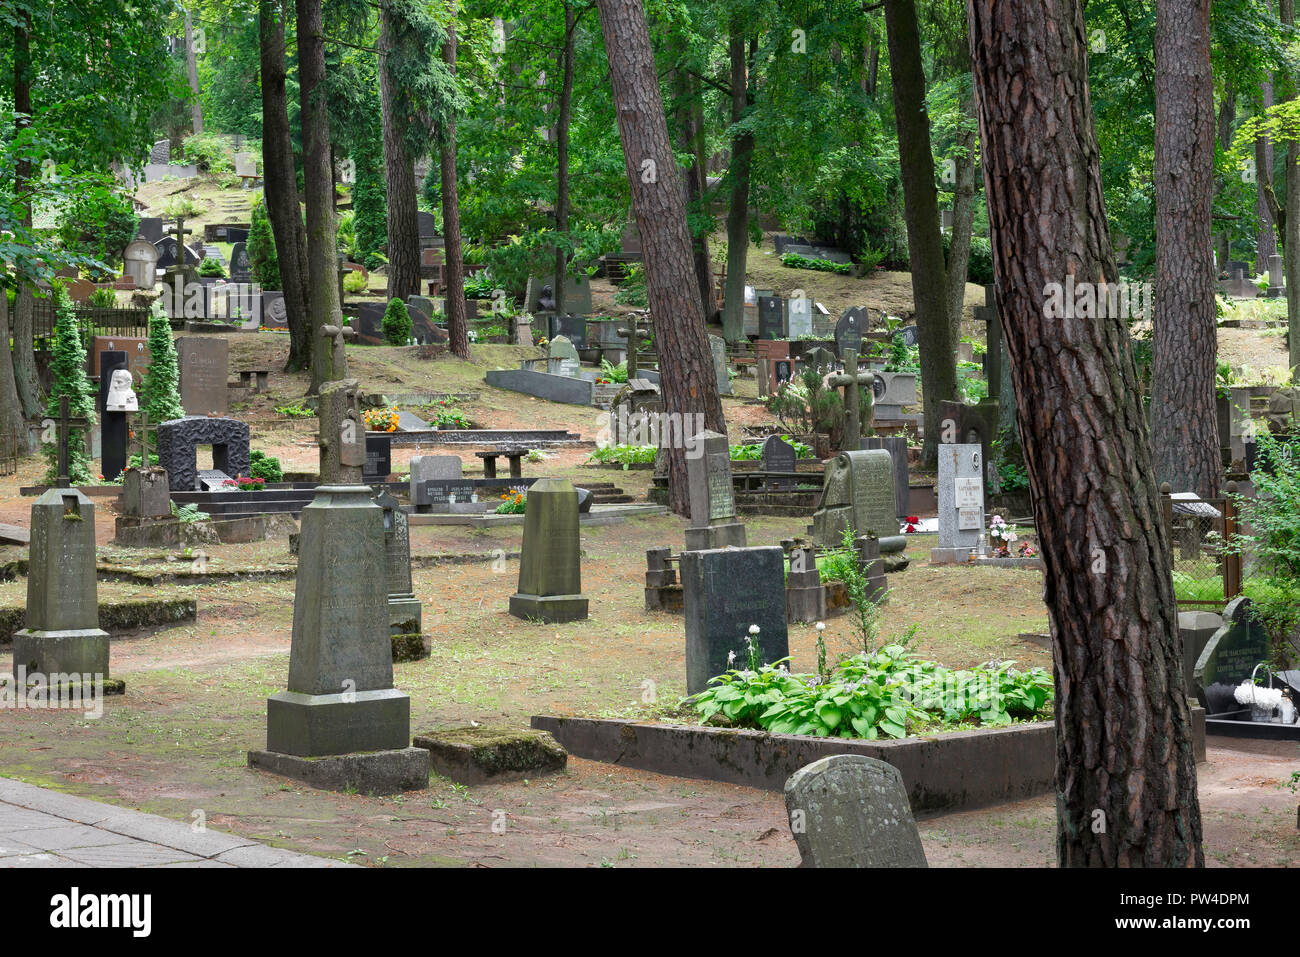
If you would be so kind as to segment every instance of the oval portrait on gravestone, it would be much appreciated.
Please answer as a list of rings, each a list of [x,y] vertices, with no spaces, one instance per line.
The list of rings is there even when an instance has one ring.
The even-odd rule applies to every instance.
[[[272,300],[267,309],[267,317],[270,322],[277,324],[287,323],[287,314],[284,297],[280,297]]]

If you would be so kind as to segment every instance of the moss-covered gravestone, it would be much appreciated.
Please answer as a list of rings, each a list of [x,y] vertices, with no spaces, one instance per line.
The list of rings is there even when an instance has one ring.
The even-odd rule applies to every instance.
[[[13,673],[20,682],[40,674],[52,686],[82,685],[103,679],[105,693],[122,693],[123,682],[109,682],[109,635],[99,627],[97,592],[94,505],[76,488],[53,488],[44,493],[31,507],[30,559],[27,594],[26,627],[13,635]]]
[[[588,616],[588,599],[581,594],[581,569],[577,491],[568,480],[545,478],[534,483],[527,492],[524,530],[518,591],[509,600],[509,614],[522,619],[536,619],[552,623],[585,620]]]
[[[382,509],[387,573],[387,597],[388,619],[392,635],[419,635],[422,630],[422,605],[413,593],[410,556],[408,517],[397,500],[385,489],[375,496],[374,502]]]
[[[249,751],[249,765],[293,777],[322,788],[382,793],[427,787],[429,760],[427,751],[410,747],[410,698],[394,688],[388,612],[388,574],[382,509],[371,500],[371,490],[364,486],[321,486],[302,514],[288,689],[268,698],[267,751]]]

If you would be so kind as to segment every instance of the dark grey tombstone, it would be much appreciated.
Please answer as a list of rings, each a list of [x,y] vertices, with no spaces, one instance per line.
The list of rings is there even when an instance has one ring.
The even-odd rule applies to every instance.
[[[360,339],[375,344],[384,342],[382,322],[386,307],[385,303],[372,303],[368,302],[359,304],[356,326]]]
[[[1183,648],[1185,686],[1188,694],[1196,694],[1195,665],[1206,645],[1213,636],[1223,625],[1223,619],[1219,614],[1203,611],[1178,612],[1178,629]],[[1202,705],[1207,703],[1202,697]]]
[[[904,345],[910,348],[918,346],[919,342],[919,331],[917,325],[907,325],[897,330],[902,336]]]
[[[533,484],[528,492],[524,523],[518,591],[509,598],[509,613],[516,618],[540,620],[549,623],[563,623],[588,619],[588,598],[581,593],[581,554],[578,512],[578,495],[568,479],[543,478]]]
[[[831,868],[928,867],[902,775],[898,769],[886,762],[860,755],[832,755],[801,768],[786,781],[785,798],[792,833],[800,852],[803,867]]]
[[[775,296],[763,296],[758,298],[759,326],[759,338],[766,340],[778,340],[785,337],[784,319],[785,315],[783,298]]]
[[[841,360],[855,350],[860,351],[864,333],[868,329],[869,317],[867,311],[864,307],[851,307],[844,312],[836,324],[834,336]]]
[[[567,315],[555,315],[550,317],[551,338],[558,336],[563,336],[569,340],[575,348],[581,349],[586,347],[587,339],[586,318],[581,316]]]
[[[230,266],[230,278],[232,282],[241,283],[251,282],[251,268],[245,242],[239,242],[234,244],[231,255]]]
[[[1263,624],[1254,618],[1252,601],[1244,596],[1235,599],[1228,604],[1223,613],[1223,624],[1206,643],[1194,666],[1193,675],[1200,697],[1205,700],[1204,689],[1214,684],[1238,685],[1251,678],[1257,664],[1268,661],[1271,652],[1269,635]]]
[[[795,447],[777,435],[770,435],[764,442],[762,448],[762,467],[765,472],[795,472],[797,465],[797,457]],[[795,479],[769,479],[765,482],[768,488],[788,490],[795,488]]]
[[[417,214],[419,237],[421,241],[433,239],[438,237],[436,217],[432,213],[424,211],[418,211]]]
[[[363,478],[367,483],[386,482],[392,470],[391,453],[392,433],[374,432],[366,432],[366,462],[363,468]]]
[[[471,504],[475,495],[474,480],[465,478],[446,479],[425,479],[420,481],[417,486],[418,491],[413,504],[423,507],[427,506],[429,511],[438,512],[445,512],[453,505]]]
[[[249,426],[240,420],[226,417],[188,416],[161,423],[156,430],[157,451],[160,466],[168,471],[170,490],[175,491],[198,491],[197,448],[202,445],[211,445],[214,469],[232,477],[249,475]]]
[[[138,228],[138,236],[156,245],[163,238],[163,219],[158,217],[140,217]]]
[[[882,437],[874,436],[863,438],[860,445],[860,449],[884,449],[890,452],[893,465],[897,517],[901,519],[909,514],[910,482],[908,466],[907,440],[905,436],[896,436]],[[877,377],[876,382],[881,383],[881,379]]]
[[[98,408],[100,415],[101,443],[101,471],[106,481],[115,481],[126,466],[128,435],[127,412],[110,412],[105,409],[113,372],[118,369],[129,369],[129,355],[125,351],[101,351],[99,358],[100,374]]]
[[[687,689],[689,695],[705,690],[710,679],[724,673],[730,667],[745,667],[751,625],[760,629],[754,639],[758,643],[760,663],[770,664],[789,656],[786,610],[784,554],[780,546],[682,551],[680,562],[685,617]],[[729,664],[728,655],[734,651],[735,659]]]
[[[241,243],[246,244],[250,233],[250,228],[232,227],[227,227],[226,237],[227,241],[233,244],[237,244]]]
[[[578,496],[578,511],[580,515],[589,513],[593,502],[593,493],[588,489],[577,487],[576,489]]]
[[[267,327],[282,328],[287,326],[288,320],[283,292],[276,290],[262,290],[259,300],[261,326]]]
[[[401,505],[387,489],[382,489],[374,498],[375,504],[383,508],[386,562],[388,575],[388,607],[391,634],[420,634],[422,630],[422,604],[413,594],[409,540],[409,520]]]

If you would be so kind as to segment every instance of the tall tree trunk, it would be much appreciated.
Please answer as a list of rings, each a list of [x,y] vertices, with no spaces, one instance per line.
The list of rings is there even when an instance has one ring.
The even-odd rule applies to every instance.
[[[1155,134],[1154,179],[1156,207],[1156,258],[1152,401],[1152,448],[1157,480],[1170,482],[1175,491],[1194,491],[1204,498],[1218,494],[1223,479],[1216,410],[1217,335],[1211,224],[1214,183],[1214,110],[1210,50],[1210,0],[1157,0],[1155,47]]]
[[[399,14],[388,2],[381,3],[381,29],[379,44],[381,65],[379,70],[383,136],[384,165],[387,201],[388,273],[388,296],[404,299],[419,293],[421,261],[418,216],[418,197],[414,169],[414,159],[407,147],[406,139],[411,117],[403,106],[404,96],[388,65],[387,53],[395,46]]]
[[[338,270],[333,205],[334,186],[330,144],[330,132],[325,83],[326,75],[321,0],[296,0],[298,52],[306,218],[307,282],[309,313],[311,320],[312,371],[310,393],[315,395],[323,383],[347,377],[346,362],[335,368],[333,342],[320,331],[326,325],[342,326],[337,275]]]
[[[192,99],[191,106],[191,124],[192,132],[196,135],[203,133],[204,127],[197,68],[197,52],[195,48],[193,26],[190,12],[187,7],[184,14],[184,39],[186,47],[186,71]]]
[[[1226,151],[1231,148],[1233,131],[1236,115],[1236,104],[1237,94],[1231,82],[1225,82],[1224,97],[1221,103],[1216,124],[1219,146]],[[1225,222],[1221,230],[1214,237],[1214,247],[1218,261],[1218,270],[1228,270],[1228,263],[1231,258],[1231,226]]]
[[[7,357],[0,357],[0,441],[4,441],[5,435],[13,435],[22,451],[27,451],[29,447],[29,438],[25,424],[25,417],[19,398],[12,361]],[[7,293],[4,285],[0,283],[0,345],[9,346],[11,333]]]
[[[306,240],[297,186],[288,116],[283,0],[259,0],[260,59],[263,121],[264,194],[268,217],[275,240],[290,339],[290,348],[284,371],[300,371],[310,368],[312,360],[312,330],[308,309]]]
[[[964,152],[956,161],[952,227],[947,265],[948,288],[947,293],[948,310],[953,348],[960,339],[960,326],[964,312],[965,290],[968,275],[976,191],[976,164],[977,130],[973,128],[959,135],[958,144]],[[962,100],[963,111],[972,121],[976,121],[973,93]]]
[[[1014,376],[1017,412],[1046,572],[1044,590],[1053,635],[1056,691],[1058,859],[1062,866],[1202,866],[1203,860],[1193,743],[1170,570],[1170,538],[1164,525],[1126,322],[1123,318],[1063,318],[1050,308],[1049,294],[1069,282],[1116,282],[1088,84],[1086,28],[1079,0],[968,0],[970,37],[999,305]]]
[[[470,356],[463,275],[463,261],[458,196],[456,131],[455,116],[449,113],[440,140],[440,166],[445,248],[446,309],[450,350],[460,358],[468,360]],[[444,60],[455,73],[457,48],[453,1],[443,52]]]
[[[726,224],[727,232],[727,260],[723,318],[723,335],[730,344],[744,339],[744,296],[749,235],[749,208],[750,170],[754,145],[753,133],[746,132],[733,137],[729,169],[731,192]],[[731,119],[734,124],[743,119],[752,99],[749,86],[749,60],[743,26],[739,20],[733,20],[729,42],[730,78],[732,100]]]
[[[1282,238],[1286,287],[1289,355],[1288,364],[1293,370],[1293,381],[1300,381],[1300,323],[1300,141],[1288,140],[1285,167],[1285,185],[1286,189],[1284,234]],[[1295,0],[1280,0],[1278,8],[1280,21],[1287,26],[1295,26]],[[1287,70],[1280,100],[1294,99],[1297,94],[1297,77]]]
[[[1258,222],[1256,263],[1255,272],[1260,275],[1268,269],[1269,258],[1278,253],[1277,238],[1270,208],[1266,199],[1266,186],[1271,189],[1274,162],[1273,141],[1269,136],[1258,136],[1254,146],[1257,180],[1257,193],[1256,210]],[[1272,77],[1270,73],[1261,84],[1261,106],[1264,113],[1274,105],[1274,91]],[[1277,277],[1271,277],[1272,284],[1277,285]]]
[[[955,341],[948,315],[947,275],[938,210],[919,33],[914,0],[885,0],[885,17],[896,120],[913,293],[923,382],[924,441],[921,460],[932,465],[936,460],[939,431],[939,402],[957,397]]]
[[[636,221],[642,239],[648,295],[660,365],[664,409],[670,414],[703,414],[705,427],[723,434],[727,433],[699,297],[694,292],[692,255],[684,198],[669,138],[652,49],[641,0],[598,0],[617,116]],[[668,450],[670,509],[680,515],[689,512],[685,449],[673,441]]]
[[[13,355],[12,362],[17,389],[24,416],[30,420],[44,413],[34,347],[34,296],[29,277],[19,274],[13,326]],[[21,129],[30,125],[32,113],[30,43],[30,13],[21,9],[15,18],[13,64],[15,125]],[[22,158],[15,165],[14,195],[22,205],[22,225],[29,230],[33,223],[30,184],[33,172],[29,159]]]
[[[567,1],[564,6],[565,18],[565,33],[560,56],[561,90],[556,116],[557,187],[555,217],[557,237],[568,239],[570,203],[569,176],[569,140],[574,70],[575,27],[576,21],[573,6]],[[556,313],[563,316],[565,307],[564,292],[568,269],[568,251],[563,243],[556,246],[553,291]]]
[[[678,106],[676,113],[676,124],[682,148],[691,155],[690,165],[683,171],[688,213],[697,210],[702,214],[707,214],[707,209],[702,208],[704,194],[707,184],[705,167],[702,102],[699,96],[698,83],[687,69],[676,69],[674,73],[674,91]],[[696,275],[706,322],[715,312],[712,269],[709,254],[707,229],[692,230],[692,244]]]

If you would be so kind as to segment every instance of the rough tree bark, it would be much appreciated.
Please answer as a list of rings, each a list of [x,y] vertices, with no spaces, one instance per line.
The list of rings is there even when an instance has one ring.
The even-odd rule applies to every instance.
[[[449,113],[439,139],[440,167],[445,253],[445,299],[450,351],[464,360],[470,358],[467,318],[464,290],[464,274],[460,222],[456,160],[457,156],[455,116]],[[444,60],[454,74],[456,66],[457,43],[454,19],[447,25],[447,37],[443,49]],[[453,2],[451,9],[454,18],[454,6]]]
[[[1210,51],[1210,0],[1157,0],[1155,47],[1155,130],[1156,272],[1154,288],[1153,378],[1151,412],[1152,448],[1157,480],[1170,482],[1175,491],[1193,491],[1205,498],[1219,493],[1222,477],[1215,390],[1217,339],[1211,216],[1214,185],[1214,111]]]
[[[727,258],[723,318],[723,334],[728,343],[735,343],[744,338],[744,294],[749,236],[749,208],[750,170],[754,145],[752,132],[733,137],[728,173],[731,178],[731,193],[726,222],[727,236]],[[749,84],[749,57],[742,23],[733,20],[729,43],[731,103],[731,119],[733,123],[741,121],[752,102],[752,94]]]
[[[1015,381],[1017,411],[1046,571],[1044,589],[1054,643],[1057,751],[1058,861],[1063,866],[1202,866],[1203,859],[1190,714],[1185,694],[1170,569],[1170,539],[1164,526],[1125,319],[1048,317],[1051,283],[1116,281],[1117,273],[1108,231],[1088,81],[1086,28],[1079,0],[968,0],[970,39],[980,121],[984,173],[1001,314]]]
[[[557,110],[556,127],[557,173],[557,188],[555,218],[557,235],[566,238],[569,228],[570,199],[569,186],[569,141],[574,73],[575,32],[576,20],[573,5],[567,2],[564,4],[565,30],[560,57],[561,90]],[[558,316],[564,314],[564,289],[567,277],[569,254],[564,245],[556,245],[552,290]]]
[[[973,128],[958,136],[958,144],[965,152],[956,162],[953,209],[953,223],[947,265],[947,300],[953,347],[960,339],[960,325],[963,315],[973,227],[976,190],[976,161],[977,131]],[[963,111],[974,121],[976,117],[973,93],[963,99]]]
[[[699,95],[698,82],[690,71],[678,68],[674,73],[674,94],[677,101],[676,124],[682,149],[691,155],[690,164],[684,172],[687,207],[688,211],[699,206],[707,186],[707,182],[702,100]],[[692,245],[696,275],[706,322],[712,317],[716,310],[714,302],[712,268],[710,259],[707,232],[692,232]]]
[[[1272,139],[1267,136],[1256,137],[1254,149],[1257,179],[1257,193],[1256,210],[1258,222],[1256,263],[1255,272],[1260,275],[1268,269],[1269,258],[1278,253],[1277,237],[1266,191],[1272,189],[1274,155]],[[1274,90],[1271,72],[1261,84],[1261,110],[1265,112],[1274,105]]]
[[[0,440],[9,435],[15,436],[21,451],[27,450],[29,441],[24,415],[19,399],[12,363],[7,357],[0,363]],[[7,293],[4,285],[0,283],[0,344],[8,345],[10,341],[10,325]]]
[[[381,27],[379,46],[381,63],[380,84],[387,216],[388,296],[403,299],[419,293],[421,262],[418,217],[418,200],[413,157],[407,147],[406,138],[411,116],[398,81],[392,76],[386,56],[396,43],[396,13],[387,2],[381,5]]]
[[[682,186],[669,140],[650,39],[641,0],[598,0],[617,116],[636,222],[642,239],[648,295],[660,365],[664,409],[670,414],[703,414],[705,427],[723,434],[727,433],[699,298],[695,291],[693,262]],[[685,451],[680,442],[671,442],[668,452],[670,509],[682,515],[689,511]]]
[[[326,75],[321,0],[296,0],[297,30],[306,220],[307,276],[308,301],[311,324],[312,369],[310,394],[316,394],[323,383],[346,377],[346,361],[343,368],[335,368],[332,340],[320,333],[324,325],[342,326],[337,275],[336,233],[333,212],[334,187],[325,81]]]
[[[197,68],[197,51],[195,47],[191,13],[187,8],[184,14],[184,41],[186,45],[186,65],[187,77],[191,95],[191,124],[192,132],[196,135],[203,133],[204,127]]]
[[[1293,381],[1300,375],[1300,141],[1290,139],[1287,143],[1285,170],[1285,185],[1286,189],[1284,234],[1282,235],[1288,319],[1288,365],[1294,370]],[[1279,0],[1279,18],[1284,25],[1295,26],[1295,0]],[[1287,71],[1280,100],[1293,99],[1297,93],[1297,79],[1291,71]]]
[[[263,121],[264,195],[267,213],[275,240],[290,338],[290,350],[284,371],[308,370],[312,361],[312,331],[308,310],[306,241],[297,187],[287,106],[284,10],[282,0],[261,0],[259,7],[260,59]]]
[[[1226,151],[1231,148],[1236,114],[1236,104],[1237,94],[1231,82],[1225,82],[1224,95],[1216,121],[1217,134],[1220,147]],[[1214,237],[1214,247],[1220,271],[1226,271],[1231,257],[1231,226],[1226,221],[1222,228]]]
[[[20,275],[13,322],[13,356],[12,361],[17,389],[25,418],[32,419],[43,414],[43,402],[36,365],[34,334],[35,301],[32,287],[27,278]],[[15,15],[13,60],[15,125],[20,128],[28,126],[32,115],[30,43],[30,12],[20,8]],[[15,196],[22,205],[22,225],[30,230],[32,224],[32,205],[28,185],[33,174],[30,161],[23,157],[16,163],[13,190]]]
[[[955,341],[948,315],[947,272],[940,228],[928,116],[925,106],[925,80],[914,0],[886,0],[884,8],[898,139],[913,294],[918,335],[923,391],[924,435],[922,462],[935,463],[939,436],[939,402],[957,397]]]

